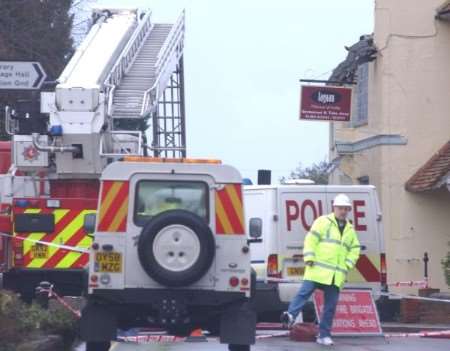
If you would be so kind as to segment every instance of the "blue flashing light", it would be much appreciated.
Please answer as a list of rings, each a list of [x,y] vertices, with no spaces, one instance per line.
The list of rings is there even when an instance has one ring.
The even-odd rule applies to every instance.
[[[62,136],[63,134],[63,130],[61,125],[54,125],[53,127],[52,125],[49,132],[51,136],[55,137]]]
[[[16,204],[17,207],[24,208],[28,207],[30,204],[31,203],[27,200],[23,200],[23,199],[21,200],[16,200],[15,204]]]
[[[253,185],[253,184],[250,178],[243,178],[242,183],[244,185]]]

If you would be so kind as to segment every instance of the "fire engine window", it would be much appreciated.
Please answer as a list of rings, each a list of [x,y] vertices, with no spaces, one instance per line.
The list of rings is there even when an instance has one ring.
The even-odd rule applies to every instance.
[[[194,213],[208,221],[208,187],[206,183],[200,182],[164,181],[143,180],[138,182],[136,192],[134,220],[137,225],[141,226],[154,216],[167,210],[178,209],[186,210]]]

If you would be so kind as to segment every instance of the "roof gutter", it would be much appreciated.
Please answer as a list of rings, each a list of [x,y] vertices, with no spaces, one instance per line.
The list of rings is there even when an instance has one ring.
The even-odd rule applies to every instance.
[[[400,135],[381,134],[367,138],[354,142],[348,142],[336,141],[335,145],[338,154],[343,155],[350,155],[356,153],[379,146],[392,145],[407,145],[407,138]]]

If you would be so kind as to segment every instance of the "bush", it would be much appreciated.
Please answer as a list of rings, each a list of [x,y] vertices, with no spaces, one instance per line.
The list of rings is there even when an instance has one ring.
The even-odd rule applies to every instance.
[[[450,287],[450,251],[449,251],[446,258],[442,260],[442,264],[444,271],[446,282],[449,287]],[[450,246],[450,243],[449,244]]]
[[[74,340],[76,335],[76,326],[77,320],[69,311],[58,305],[46,310],[35,304],[31,305],[25,305],[15,294],[4,292],[0,292],[0,351],[10,351],[15,349],[20,342],[29,341],[34,337],[52,334],[59,335],[63,337],[65,345],[70,346]]]

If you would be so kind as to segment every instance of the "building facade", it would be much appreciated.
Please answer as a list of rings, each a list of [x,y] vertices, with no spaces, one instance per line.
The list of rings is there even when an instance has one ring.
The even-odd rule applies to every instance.
[[[354,78],[352,121],[344,123],[332,123],[330,130],[330,155],[333,166],[330,175],[330,184],[372,184],[377,187],[383,212],[388,275],[388,282],[420,280],[424,277],[423,255],[426,251],[429,256],[429,274],[431,286],[447,291],[441,261],[450,249],[450,181],[446,181],[450,173],[450,5],[441,0],[375,0],[375,26],[372,38],[377,51],[375,61],[358,65]]]

